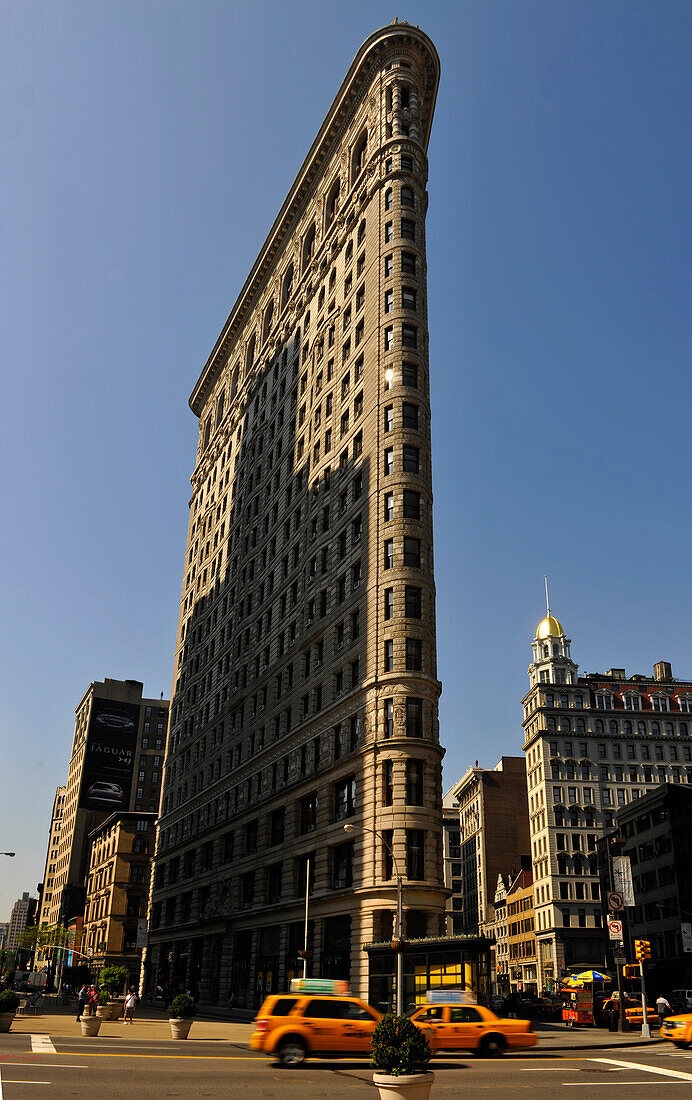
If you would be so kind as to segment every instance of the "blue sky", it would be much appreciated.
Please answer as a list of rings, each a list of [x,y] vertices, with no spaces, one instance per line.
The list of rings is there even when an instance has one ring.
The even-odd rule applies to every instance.
[[[674,675],[692,678],[689,476],[690,418],[690,60],[692,8],[688,3],[547,2],[378,3],[95,2],[0,2],[0,326],[4,382],[0,438],[3,478],[0,848],[18,851],[0,870],[0,920],[20,893],[41,880],[53,790],[65,777],[75,707],[88,682],[108,676],[143,679],[147,695],[169,694],[196,427],[188,394],[360,42],[398,14],[431,34],[442,59],[442,78],[430,149],[428,245],[439,652],[446,787],[475,759],[491,767],[502,753],[519,753],[529,643],[542,612],[544,571],[582,671],[620,666],[647,673],[658,658],[672,661]]]

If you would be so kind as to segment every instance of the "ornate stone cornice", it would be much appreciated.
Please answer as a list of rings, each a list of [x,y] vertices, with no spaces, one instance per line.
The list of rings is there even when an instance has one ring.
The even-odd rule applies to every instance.
[[[422,77],[419,96],[421,115],[423,148],[427,149],[440,72],[439,58],[432,42],[419,28],[403,23],[395,23],[374,32],[360,48],[314,141],[196,384],[189,401],[192,411],[199,416],[219,373],[226,361],[234,339],[256,306],[275,263],[299,221],[316,182],[320,178],[324,164],[341,137],[343,125],[364,98],[375,67],[382,62],[384,56],[398,48],[404,51],[415,50],[421,60]]]

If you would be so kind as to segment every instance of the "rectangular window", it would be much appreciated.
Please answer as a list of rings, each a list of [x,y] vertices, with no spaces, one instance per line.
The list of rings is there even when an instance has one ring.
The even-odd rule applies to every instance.
[[[406,697],[406,736],[419,738],[423,736],[422,723],[422,699],[413,697]]]
[[[401,254],[401,270],[402,274],[409,274],[416,275],[416,258],[415,254],[404,251]]]
[[[356,781],[355,776],[350,776],[338,781],[334,786],[334,820],[337,821],[353,816],[356,808]]]
[[[425,839],[425,833],[421,830],[406,830],[407,862],[407,878],[415,880],[423,880],[425,876],[424,843]]]
[[[394,600],[393,597],[393,588],[386,588],[384,594],[384,620],[390,620],[393,615]]]
[[[394,494],[392,491],[385,493],[384,500],[384,518],[387,522],[392,520],[394,509],[393,505],[394,499]]]
[[[384,569],[391,569],[393,566],[393,539],[388,539],[384,541]],[[409,540],[415,542],[416,540]]]
[[[418,430],[419,425],[418,406],[412,403],[404,402],[402,405],[402,424],[405,429],[412,430]]]
[[[384,259],[384,274],[385,278],[391,277],[393,273],[393,254],[387,254]]]
[[[384,699],[384,733],[386,738],[391,738],[393,735],[393,698]]]
[[[417,327],[413,325],[403,324],[402,327],[402,343],[404,347],[415,348],[417,347]],[[393,340],[390,347],[390,349],[393,345]]]
[[[410,310],[415,310],[417,307],[416,290],[409,287],[402,287],[402,308]]]
[[[343,844],[332,848],[332,889],[347,889],[351,887],[353,883],[353,842]]]
[[[421,568],[421,540],[409,537],[404,537],[403,543],[404,559],[404,564],[406,567],[417,568]]]
[[[421,640],[412,638],[406,638],[406,667],[407,671],[421,671],[422,667],[422,644]]]
[[[403,445],[403,471],[418,474],[419,472],[419,448],[409,445]]]
[[[390,672],[393,670],[393,639],[384,640],[384,672]]]
[[[419,388],[418,375],[418,367],[416,364],[404,362],[402,365],[402,384],[409,388]]]
[[[387,476],[393,473],[394,465],[393,455],[394,451],[393,447],[387,447],[384,451],[384,475]]]
[[[405,489],[403,495],[403,514],[404,518],[420,520],[420,494],[411,490]]]
[[[384,413],[384,432],[386,433],[392,431],[393,427],[393,405],[385,406]]]
[[[393,290],[389,289],[385,291],[384,298],[384,313],[388,313],[392,312],[394,307],[393,300]]]
[[[390,806],[393,802],[393,764],[391,759],[385,759],[383,763],[383,805]]]
[[[422,761],[409,759],[406,765],[406,802],[410,805],[423,805],[423,765]]]
[[[401,218],[401,237],[410,240],[415,240],[416,234],[415,230],[416,230],[415,222],[411,219]]]
[[[384,229],[384,237],[385,243],[390,243],[393,239],[393,224],[390,220],[390,222],[386,223]]]
[[[422,589],[417,587],[407,585],[405,588],[405,617],[419,619],[422,617]]]

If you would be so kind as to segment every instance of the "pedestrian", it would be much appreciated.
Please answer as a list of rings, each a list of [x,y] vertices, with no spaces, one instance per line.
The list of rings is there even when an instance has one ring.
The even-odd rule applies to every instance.
[[[79,991],[77,1004],[78,1010],[77,1021],[80,1021],[82,1014],[86,1012],[89,998],[89,992],[87,986],[83,985]]]
[[[661,993],[656,1001],[656,1008],[659,1018],[659,1027],[662,1026],[663,1021],[667,1016],[672,1015],[673,1011],[672,1007],[663,994]]]
[[[93,1016],[96,1014],[96,1010],[98,1003],[98,994],[95,986],[92,985],[89,990],[88,995],[89,1014]]]
[[[130,1025],[133,1025],[133,1019],[135,1010],[137,1006],[138,1000],[134,987],[130,987],[125,999],[124,1012],[124,1024],[130,1023]]]

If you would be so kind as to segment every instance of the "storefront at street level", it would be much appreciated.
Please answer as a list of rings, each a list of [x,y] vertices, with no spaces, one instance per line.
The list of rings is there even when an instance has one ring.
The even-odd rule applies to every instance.
[[[426,989],[466,989],[473,992],[480,1003],[488,1004],[491,992],[491,948],[493,941],[487,937],[458,936],[454,937],[431,937],[407,942],[404,953],[404,1010],[408,1011],[417,1004],[424,1003]],[[366,944],[363,949],[369,957],[369,1003],[381,1011],[393,1011],[396,1003],[396,953],[388,942]]]

